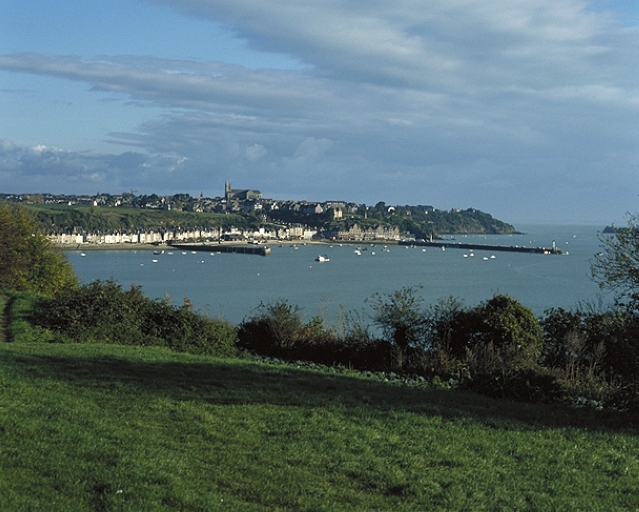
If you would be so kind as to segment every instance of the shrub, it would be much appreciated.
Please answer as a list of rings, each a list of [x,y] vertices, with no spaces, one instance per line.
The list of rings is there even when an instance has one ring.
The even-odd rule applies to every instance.
[[[638,344],[639,318],[634,311],[623,308],[614,308],[609,310],[599,311],[592,309],[584,311],[568,312],[562,309],[554,309],[548,310],[542,322],[546,340],[542,357],[542,365],[563,371],[568,382],[577,387],[582,386],[600,389],[604,378],[609,384],[626,386],[635,384],[639,377],[639,348]]]
[[[381,329],[385,339],[392,342],[403,351],[412,346],[424,345],[424,329],[426,318],[421,298],[416,297],[414,287],[405,287],[386,296],[376,294],[368,300],[373,310],[373,322]]]
[[[324,322],[321,318],[315,317],[306,323],[301,307],[290,305],[285,299],[266,304],[262,303],[258,306],[256,315],[240,324],[238,335],[238,344],[240,348],[264,355],[269,355],[283,357],[298,357],[300,353],[322,350],[318,347],[332,344],[335,340],[334,334],[325,327]]]
[[[462,358],[468,349],[474,349],[491,345],[498,351],[508,354],[519,353],[516,358],[510,360],[535,362],[538,358],[544,341],[542,328],[539,321],[532,311],[522,305],[514,299],[504,295],[495,295],[494,297],[472,309],[463,309],[457,308],[446,320],[447,335],[446,347],[454,357]]]
[[[136,285],[125,293],[120,285],[111,281],[95,281],[76,290],[64,292],[53,298],[40,303],[34,316],[35,323],[75,342],[101,342],[121,344],[167,346],[175,350],[198,353],[229,354],[235,352],[236,328],[225,321],[206,318],[195,313],[186,305],[180,308],[173,306],[166,301],[157,301],[147,298]]]
[[[527,368],[512,372],[500,373],[482,373],[464,381],[461,388],[496,398],[532,403],[552,403],[564,400],[567,395],[567,390],[564,384],[553,374],[541,368]]]

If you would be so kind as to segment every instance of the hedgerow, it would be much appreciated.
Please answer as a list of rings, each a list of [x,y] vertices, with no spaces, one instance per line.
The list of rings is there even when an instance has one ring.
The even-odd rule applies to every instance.
[[[205,354],[229,355],[236,354],[237,328],[224,320],[208,318],[193,311],[188,303],[179,308],[164,300],[153,300],[146,297],[138,287],[133,286],[125,292],[118,283],[110,281],[95,281],[77,289],[63,292],[52,298],[42,297],[33,304],[28,318],[32,324],[50,335],[44,337],[44,341],[68,341],[78,343],[89,343],[94,342],[146,346],[165,346],[177,351]]]

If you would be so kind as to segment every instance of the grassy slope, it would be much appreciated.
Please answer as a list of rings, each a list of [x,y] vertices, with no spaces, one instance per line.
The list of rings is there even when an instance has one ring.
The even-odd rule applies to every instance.
[[[512,510],[636,509],[639,505],[639,439],[636,432],[603,427],[607,419],[602,413],[498,402],[455,392],[401,388],[348,375],[337,375],[172,353],[163,349],[96,345],[4,344],[0,351],[0,510],[296,510]]]

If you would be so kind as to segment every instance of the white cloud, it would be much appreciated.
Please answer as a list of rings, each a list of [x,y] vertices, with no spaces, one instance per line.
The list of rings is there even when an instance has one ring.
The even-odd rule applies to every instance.
[[[120,101],[125,108],[152,106],[163,113],[125,131],[119,127],[104,136],[110,141],[130,148],[129,152],[111,155],[84,153],[79,146],[67,152],[43,147],[37,156],[0,140],[1,170],[20,169],[20,173],[61,174],[81,180],[83,176],[110,176],[115,186],[177,189],[188,183],[199,191],[208,182],[211,191],[226,178],[241,178],[248,186],[265,189],[264,184],[285,193],[343,196],[342,190],[354,190],[354,200],[436,203],[456,196],[466,199],[467,205],[488,209],[499,204],[493,189],[522,199],[513,204],[533,212],[541,203],[555,209],[561,196],[561,211],[583,211],[584,198],[577,197],[574,182],[595,190],[599,182],[628,195],[627,172],[612,177],[604,168],[632,169],[639,160],[635,137],[639,100],[636,65],[639,60],[639,30],[620,25],[609,13],[595,13],[586,0],[408,0],[361,2],[289,0],[274,2],[247,0],[147,0],[151,4],[164,4],[196,18],[225,23],[254,49],[289,54],[307,66],[292,70],[252,69],[243,66],[157,57],[101,56],[93,59],[37,54],[0,55],[0,70],[51,76],[88,84],[100,97],[95,101]],[[527,206],[521,183],[532,198]]]

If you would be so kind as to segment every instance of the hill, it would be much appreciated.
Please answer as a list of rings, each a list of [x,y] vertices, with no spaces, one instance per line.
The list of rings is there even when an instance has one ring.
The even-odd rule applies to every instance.
[[[459,392],[401,387],[361,377],[342,369],[332,373],[173,352],[163,348],[99,345],[1,343],[0,354],[0,510],[354,510],[585,510],[636,509],[639,505],[636,483],[639,477],[639,438],[636,431],[615,428],[616,416],[610,412],[508,403]]]
[[[193,211],[171,210],[141,207],[69,205],[61,203],[39,203],[21,202],[31,210],[45,233],[52,234],[79,232],[106,232],[131,233],[141,230],[160,232],[176,230],[209,230],[235,228],[243,230],[276,229],[283,226],[302,225],[315,229],[321,234],[358,225],[364,228],[383,226],[398,228],[402,234],[410,233],[418,239],[424,239],[442,234],[511,234],[516,232],[514,226],[494,218],[489,214],[472,208],[464,210],[439,210],[429,206],[403,206],[389,207],[382,203],[369,207],[365,205],[349,205],[338,219],[333,217],[330,209],[317,213],[307,213],[298,205],[288,205],[288,208],[250,210],[256,206],[251,203],[245,211],[217,213],[213,211]]]

